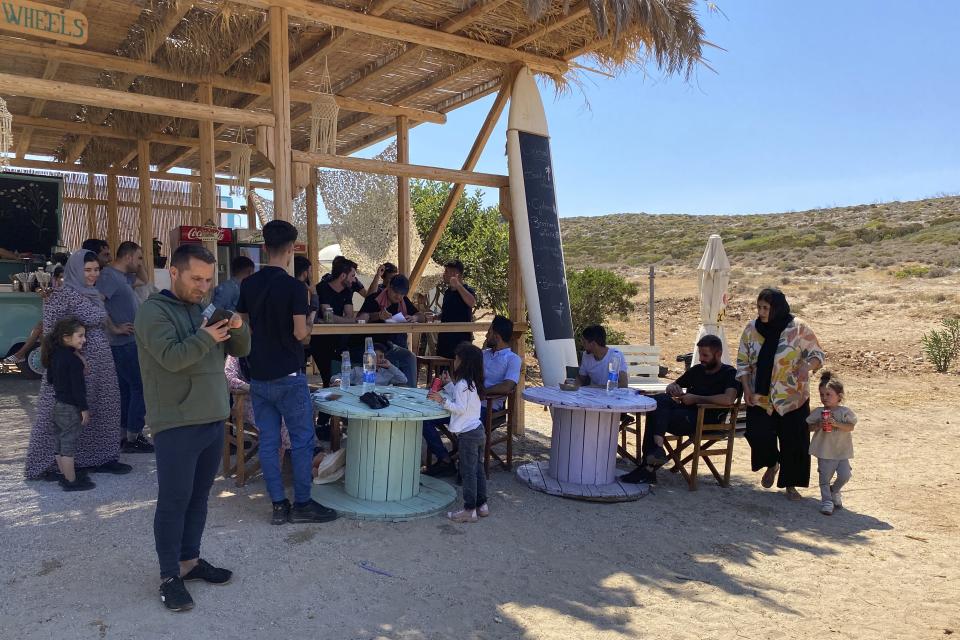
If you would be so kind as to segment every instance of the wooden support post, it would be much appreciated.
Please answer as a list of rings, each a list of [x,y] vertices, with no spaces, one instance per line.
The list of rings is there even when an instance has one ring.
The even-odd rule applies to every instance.
[[[272,94],[272,108],[275,122],[273,134],[275,159],[274,164],[274,219],[292,221],[291,159],[290,97],[289,74],[290,57],[288,31],[288,12],[286,8],[270,6],[269,11],[270,41],[270,79]]]
[[[153,230],[154,224],[152,202],[152,194],[150,172],[150,143],[146,140],[138,140],[137,147],[138,170],[139,176],[140,242],[145,272],[149,283],[153,281],[154,268],[153,251]]]
[[[112,252],[115,252],[120,242],[119,235],[118,187],[116,174],[107,174],[107,241]]]
[[[428,262],[437,246],[449,220],[460,200],[465,188],[465,183],[454,183],[439,216],[424,242],[423,249],[410,275],[411,289],[416,289]],[[511,69],[511,73],[504,74],[501,84],[501,88],[474,142],[462,167],[462,171],[472,172],[476,165],[484,148],[506,105],[511,91],[515,71]]]
[[[98,231],[97,220],[98,205],[93,201],[96,197],[96,174],[91,172],[87,174],[87,197],[92,201],[87,203],[87,230],[88,238],[97,238]]]
[[[248,188],[247,195],[247,229],[252,230],[257,230],[257,218],[256,207],[253,188]]]
[[[200,212],[201,224],[219,227],[219,214],[217,210],[219,195],[216,183],[215,170],[214,126],[212,121],[200,121],[199,126],[200,150]],[[200,103],[213,105],[213,86],[205,83],[198,86],[198,98]],[[216,258],[217,254],[217,241],[213,240],[202,243]],[[215,284],[217,284],[219,268],[215,272]]]
[[[511,320],[515,323],[526,322],[526,314],[518,251],[511,208],[510,191],[508,187],[499,189],[499,206],[501,214],[509,223],[508,300],[508,310]],[[513,414],[511,418],[514,422],[516,435],[523,435],[525,426],[525,407],[522,395],[525,385],[525,359],[526,333],[515,331],[511,343],[512,350],[521,358],[521,367],[520,382],[515,390],[511,399]]]
[[[315,169],[311,168],[311,179],[305,189],[305,211],[307,219],[307,237],[308,257],[314,266],[313,272],[318,279],[320,274],[318,263],[319,250],[318,225],[318,205],[317,186],[315,177],[316,173]]]
[[[398,267],[400,274],[410,274],[411,221],[410,184],[408,177],[397,177],[398,218],[397,230],[398,236]],[[409,122],[407,117],[403,116],[396,117],[397,125],[397,162],[403,164],[409,164]]]

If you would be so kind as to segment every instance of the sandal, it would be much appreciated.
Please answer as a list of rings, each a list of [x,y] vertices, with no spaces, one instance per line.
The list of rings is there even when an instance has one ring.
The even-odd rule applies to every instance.
[[[761,480],[761,486],[768,489],[772,487],[774,483],[777,473],[779,469],[779,463],[767,468],[767,469],[764,473]]]
[[[18,358],[14,355],[10,355],[3,359],[3,363],[9,365],[18,365],[26,362],[26,358]]]
[[[788,500],[793,501],[798,501],[802,499],[802,495],[799,493],[795,487],[786,487],[786,496]]]
[[[490,510],[488,504],[484,502],[484,504],[477,508],[477,515],[482,518],[490,516]]]
[[[447,518],[454,522],[461,523],[475,523],[478,519],[476,513],[472,511],[462,510],[451,512],[447,512]]]

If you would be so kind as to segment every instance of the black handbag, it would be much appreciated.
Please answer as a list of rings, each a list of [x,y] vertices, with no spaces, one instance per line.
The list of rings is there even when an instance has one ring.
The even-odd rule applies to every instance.
[[[390,406],[389,399],[380,393],[369,391],[360,396],[359,400],[363,402],[372,409],[381,409]]]

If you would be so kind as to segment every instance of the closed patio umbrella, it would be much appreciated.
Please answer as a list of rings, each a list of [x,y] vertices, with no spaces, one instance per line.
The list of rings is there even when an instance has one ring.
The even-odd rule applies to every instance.
[[[726,291],[729,279],[730,265],[720,236],[714,233],[709,239],[698,268],[699,287],[701,296],[700,309],[700,322],[695,343],[702,337],[709,334],[715,335],[724,341],[723,362],[729,364],[731,360],[730,351],[727,347],[721,322],[725,309],[727,300]],[[694,345],[693,354],[693,364],[699,363],[698,350]]]

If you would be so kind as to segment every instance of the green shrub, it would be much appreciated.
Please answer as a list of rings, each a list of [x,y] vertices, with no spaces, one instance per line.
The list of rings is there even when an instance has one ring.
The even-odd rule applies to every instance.
[[[949,370],[952,363],[960,354],[960,319],[954,318],[949,318],[942,320],[943,330],[933,330],[921,337],[921,342],[924,353],[929,361],[933,364],[937,372],[945,373]]]
[[[894,277],[898,279],[904,279],[914,277],[923,277],[927,275],[931,267],[915,265],[908,265],[895,272]]]
[[[604,325],[609,318],[616,316],[625,316],[636,308],[631,300],[639,291],[638,286],[613,272],[594,268],[587,268],[579,271],[571,269],[567,273],[567,280],[572,316],[578,351],[582,350],[580,335],[583,328],[592,325]],[[606,327],[608,344],[622,344],[625,340],[624,334]]]

